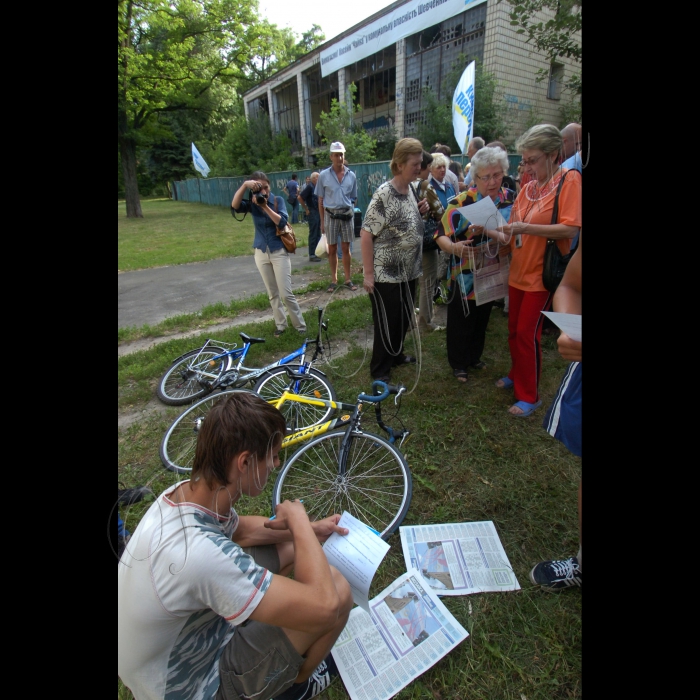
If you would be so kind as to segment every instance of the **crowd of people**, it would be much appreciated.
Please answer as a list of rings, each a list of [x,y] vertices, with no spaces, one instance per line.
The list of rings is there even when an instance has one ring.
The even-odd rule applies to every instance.
[[[327,560],[320,545],[334,533],[346,535],[338,514],[313,523],[300,501],[283,501],[273,519],[238,514],[233,507],[242,496],[260,497],[275,467],[287,428],[282,414],[256,394],[236,391],[213,405],[198,434],[191,477],[170,487],[158,497],[120,550],[118,594],[118,674],[138,699],[189,697],[229,700],[242,697],[307,700],[321,693],[338,673],[330,651],[346,624],[354,601],[349,583]],[[437,331],[431,309],[440,252],[447,257],[448,300],[446,333],[447,361],[457,382],[467,384],[470,371],[487,367],[482,357],[493,300],[478,303],[479,261],[485,256],[508,265],[508,341],[512,366],[495,387],[515,394],[509,414],[527,418],[540,407],[542,310],[581,315],[581,127],[569,124],[563,131],[545,123],[530,128],[515,144],[523,160],[515,178],[508,177],[509,162],[503,144],[474,137],[469,144],[470,166],[466,174],[451,161],[449,148],[436,143],[429,153],[414,137],[398,140],[389,166],[393,177],[375,190],[362,222],[361,239],[364,290],[370,295],[374,335],[369,371],[372,378],[389,382],[393,368],[418,362],[403,349],[408,330]],[[332,292],[338,285],[338,244],[341,248],[346,286],[354,292],[350,267],[357,180],[345,161],[343,143],[332,142],[330,167],[312,174],[302,187],[294,175],[285,188],[295,223],[301,210],[309,221],[310,260],[320,235],[327,236]],[[306,333],[305,321],[291,287],[290,257],[278,234],[289,219],[284,199],[271,193],[268,175],[256,170],[237,190],[230,205],[233,216],[251,214],[254,226],[254,260],[267,289],[278,337],[288,328],[287,314],[296,330]],[[562,333],[558,340],[560,355],[571,362],[542,426],[574,454],[581,456],[581,342]],[[573,558],[539,562],[530,572],[530,581],[550,591],[581,585],[581,548]],[[542,278],[546,242],[553,241],[563,255],[576,248],[556,293],[545,288]],[[502,218],[487,226],[469,221],[469,207],[487,198]],[[121,504],[143,496],[139,489],[119,494]],[[419,322],[415,313],[417,288],[420,292]]]

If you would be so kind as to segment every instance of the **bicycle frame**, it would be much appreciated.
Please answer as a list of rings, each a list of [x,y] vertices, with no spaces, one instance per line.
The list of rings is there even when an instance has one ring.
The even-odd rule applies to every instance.
[[[284,438],[282,442],[282,449],[295,446],[312,438],[338,428],[347,427],[346,434],[341,447],[340,474],[344,474],[350,435],[353,431],[361,433],[361,411],[364,403],[371,403],[375,405],[375,415],[378,424],[387,434],[392,445],[398,437],[401,446],[410,433],[406,430],[396,431],[382,422],[380,402],[389,396],[389,388],[385,383],[374,381],[373,388],[383,388],[383,393],[377,396],[369,396],[363,393],[359,394],[357,403],[352,404],[327,400],[300,395],[287,390],[277,400],[268,402],[279,409],[285,402],[298,403],[322,407],[331,407],[346,413],[325,423],[294,432]],[[395,387],[397,397],[405,391],[405,387]]]
[[[221,360],[226,359],[227,365],[222,373],[210,373],[201,369],[195,370],[203,376],[204,382],[212,390],[219,388],[238,388],[255,381],[259,377],[266,372],[282,365],[289,364],[299,359],[300,373],[304,375],[323,353],[323,345],[321,339],[321,330],[327,330],[327,325],[321,321],[323,309],[319,308],[319,326],[317,335],[315,339],[305,339],[301,347],[281,359],[262,368],[250,368],[243,365],[252,343],[261,341],[240,333],[244,343],[242,348],[235,347],[211,358],[208,363],[212,365]],[[306,355],[309,345],[315,345],[315,350],[311,359],[307,362]],[[209,339],[202,349],[206,348],[210,342],[215,343],[219,341]],[[298,379],[293,384],[293,389],[298,389]]]

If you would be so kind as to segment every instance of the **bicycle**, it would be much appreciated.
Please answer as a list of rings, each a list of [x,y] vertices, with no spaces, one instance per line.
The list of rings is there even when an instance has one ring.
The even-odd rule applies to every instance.
[[[318,406],[340,411],[341,415],[326,422],[291,432],[282,441],[282,450],[301,444],[282,467],[273,488],[272,511],[284,500],[302,499],[311,519],[320,519],[346,510],[376,531],[383,539],[387,539],[399,526],[407,513],[412,497],[412,478],[405,458],[399,449],[410,433],[406,428],[394,429],[382,422],[380,403],[391,394],[396,394],[395,402],[406,389],[402,386],[391,386],[376,380],[372,383],[373,391],[381,390],[382,394],[369,396],[361,392],[354,404],[316,398],[287,391],[269,402],[281,410],[285,403]],[[164,459],[169,441],[167,432],[161,447],[161,458],[167,469],[183,474],[191,472],[196,436],[205,417],[200,411],[187,422],[190,443],[184,460],[180,464]],[[363,403],[374,403],[376,422],[389,438],[361,430],[361,415]],[[216,400],[229,394],[246,390],[231,390],[217,395]],[[299,377],[289,368],[293,381]]]
[[[156,390],[159,400],[169,405],[185,405],[205,396],[218,389],[240,388],[259,380],[261,385],[266,385],[260,378],[264,376],[269,385],[264,391],[274,394],[277,375],[287,375],[283,369],[275,369],[298,360],[296,371],[315,377],[317,385],[315,389],[308,383],[305,388],[310,393],[319,390],[324,398],[336,398],[334,393],[323,372],[310,368],[324,352],[324,345],[321,338],[322,331],[326,331],[326,343],[329,347],[327,333],[327,323],[322,321],[323,309],[318,307],[319,328],[315,339],[305,339],[300,348],[278,361],[258,369],[247,368],[243,364],[252,345],[265,342],[265,338],[255,338],[240,332],[243,346],[210,339],[201,347],[183,354],[174,361],[159,381]],[[316,347],[310,361],[306,361],[307,348],[312,345]]]

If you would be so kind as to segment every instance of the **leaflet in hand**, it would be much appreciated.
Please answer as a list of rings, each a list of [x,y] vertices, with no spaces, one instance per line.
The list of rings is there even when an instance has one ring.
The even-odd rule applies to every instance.
[[[464,595],[474,593],[517,590],[521,588],[513,571],[492,521],[400,527],[400,537],[407,568],[416,568],[432,589],[439,595]]]
[[[578,342],[582,342],[582,315],[553,312],[541,312],[546,316],[558,327],[573,340]]]
[[[328,562],[339,570],[345,577],[350,584],[354,602],[369,612],[368,594],[372,579],[390,546],[363,523],[346,511],[342,515],[338,525],[348,529],[349,533],[345,536],[334,533],[326,541],[323,546]]]
[[[458,211],[473,225],[479,225],[491,230],[497,229],[507,224],[505,219],[496,207],[491,197],[487,196],[476,202],[464,207],[459,208]]]
[[[352,700],[387,700],[435,664],[469,635],[438,598],[415,569],[409,569],[369,603],[369,613],[359,607],[352,610],[347,624],[331,651],[346,689]]]

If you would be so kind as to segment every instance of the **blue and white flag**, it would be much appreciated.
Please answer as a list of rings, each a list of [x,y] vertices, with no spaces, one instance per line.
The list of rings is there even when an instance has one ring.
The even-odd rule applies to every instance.
[[[192,152],[194,168],[199,172],[206,178],[211,170],[195,146],[195,145],[192,141]]]
[[[457,143],[462,153],[466,153],[469,141],[473,135],[474,110],[475,102],[475,61],[472,61],[465,69],[455,90],[452,102],[452,116],[454,135]]]

